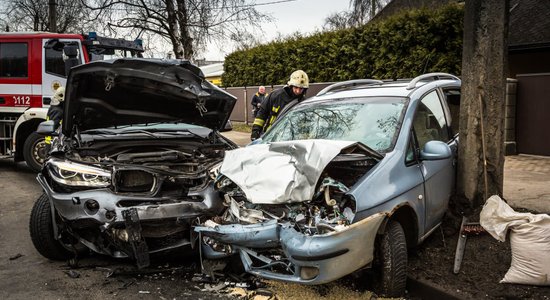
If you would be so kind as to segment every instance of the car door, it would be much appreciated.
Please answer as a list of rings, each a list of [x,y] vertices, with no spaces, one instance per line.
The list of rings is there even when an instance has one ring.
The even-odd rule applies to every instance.
[[[455,176],[455,165],[454,156],[447,159],[424,161],[420,161],[420,168],[424,179],[425,199],[425,232],[429,232],[433,227],[439,224],[447,208],[449,200],[454,188]],[[413,126],[418,145],[419,150],[422,150],[425,144],[429,141],[436,140],[448,143],[452,140],[449,133],[448,123],[438,90],[433,90],[423,96],[417,107],[413,122]]]

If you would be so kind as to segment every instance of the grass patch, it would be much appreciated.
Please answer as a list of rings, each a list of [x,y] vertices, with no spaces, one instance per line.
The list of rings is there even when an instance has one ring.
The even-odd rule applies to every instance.
[[[252,125],[247,125],[243,122],[238,122],[232,121],[231,123],[234,131],[244,132],[251,133],[252,127]]]

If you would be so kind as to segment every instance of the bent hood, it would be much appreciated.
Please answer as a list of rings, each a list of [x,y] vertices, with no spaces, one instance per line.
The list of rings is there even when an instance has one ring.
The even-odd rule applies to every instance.
[[[221,168],[220,173],[226,176],[241,188],[250,202],[258,204],[275,204],[307,201],[311,200],[315,192],[315,187],[325,167],[339,154],[345,149],[358,144],[356,142],[348,141],[320,140],[298,140],[294,141],[275,142],[268,144],[256,144],[226,152]]]
[[[76,124],[80,131],[123,125],[171,121],[176,121],[203,126],[217,130],[225,125],[236,102],[236,98],[207,81],[199,68],[186,61],[149,59],[119,59],[115,60],[94,62],[73,68],[67,80],[67,89],[65,97],[65,108],[63,124],[63,133],[70,136]]]

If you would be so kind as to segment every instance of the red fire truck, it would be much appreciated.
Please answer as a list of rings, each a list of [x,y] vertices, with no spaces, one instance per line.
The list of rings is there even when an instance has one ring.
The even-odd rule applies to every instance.
[[[17,161],[25,160],[28,166],[35,171],[39,171],[45,156],[45,148],[44,137],[35,133],[38,124],[46,119],[46,114],[54,91],[60,86],[64,86],[66,79],[66,73],[63,55],[63,46],[70,44],[77,47],[78,53],[78,63],[86,63],[93,60],[101,59],[106,55],[141,56],[143,48],[140,40],[132,41],[100,37],[92,32],[88,34],[62,34],[38,32],[30,33],[0,33],[0,158],[8,158],[12,157]]]

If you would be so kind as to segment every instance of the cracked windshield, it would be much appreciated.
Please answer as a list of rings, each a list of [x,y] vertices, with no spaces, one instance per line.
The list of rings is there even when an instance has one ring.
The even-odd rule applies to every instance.
[[[270,142],[311,139],[320,139],[354,141],[358,141],[379,152],[389,152],[393,147],[394,141],[398,131],[403,112],[403,108],[406,100],[405,98],[392,98],[392,102],[386,98],[361,99],[342,99],[337,105],[332,102],[324,104],[308,105],[290,111],[287,116],[277,123],[264,135],[263,142]]]

